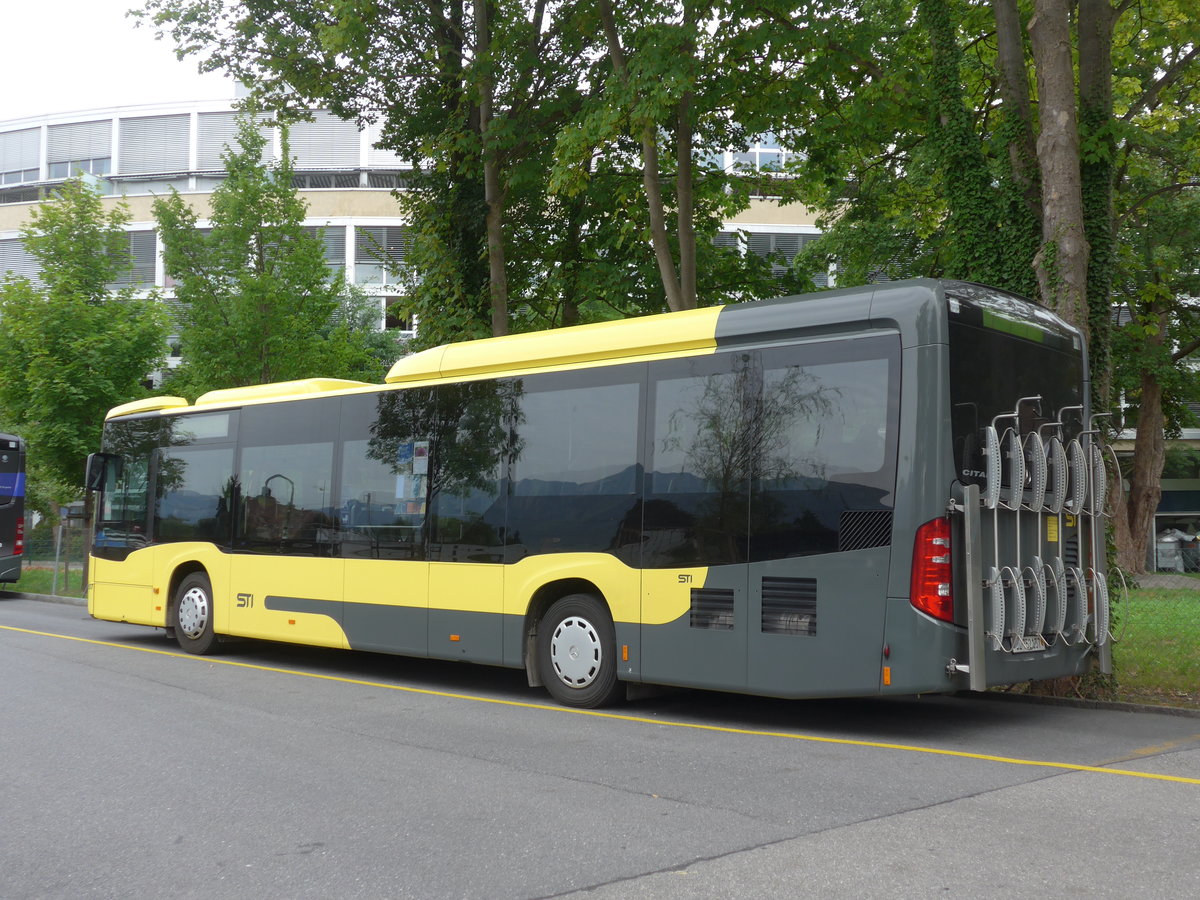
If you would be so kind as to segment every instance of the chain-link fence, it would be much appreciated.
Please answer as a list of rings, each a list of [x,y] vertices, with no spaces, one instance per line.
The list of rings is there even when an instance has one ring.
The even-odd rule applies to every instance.
[[[87,533],[85,529],[70,527],[37,528],[27,541],[22,566],[22,577],[13,589],[25,592],[67,597],[83,597],[85,593],[85,562],[87,554]]]
[[[1131,577],[1125,591],[1117,574],[1111,578],[1115,603],[1112,630],[1114,638],[1114,663],[1118,695],[1122,699],[1169,703],[1173,705],[1200,706],[1200,572],[1190,571],[1181,563],[1163,571]]]

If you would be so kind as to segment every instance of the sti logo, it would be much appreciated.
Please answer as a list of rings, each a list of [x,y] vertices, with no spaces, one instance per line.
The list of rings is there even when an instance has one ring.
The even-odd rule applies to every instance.
[[[239,593],[236,597],[236,606],[239,608],[252,608],[254,604],[254,599],[252,594],[246,593]]]

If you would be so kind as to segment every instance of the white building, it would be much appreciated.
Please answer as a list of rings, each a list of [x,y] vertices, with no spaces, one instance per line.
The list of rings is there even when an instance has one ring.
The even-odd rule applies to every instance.
[[[161,250],[151,210],[154,198],[178,189],[204,219],[209,196],[224,176],[222,153],[235,138],[237,116],[230,102],[208,101],[107,108],[0,122],[0,270],[36,277],[38,265],[23,247],[18,234],[32,209],[68,177],[80,171],[93,175],[105,196],[126,202],[132,216],[128,229],[134,265],[129,282],[162,288],[168,297],[172,286],[162,269]],[[295,161],[295,183],[308,209],[307,226],[323,229],[328,265],[345,270],[347,278],[380,299],[380,327],[407,330],[412,326],[400,313],[396,273],[403,263],[405,221],[391,192],[402,185],[410,167],[394,153],[377,148],[378,126],[360,130],[356,124],[318,110],[313,122],[296,123],[290,129],[290,149]],[[717,240],[731,245],[739,241],[735,231],[746,233],[745,250],[765,255],[773,251],[789,259],[818,232],[808,211],[761,198],[729,225]],[[768,138],[741,154],[726,154],[726,164],[736,161],[769,168],[779,164],[784,153]],[[380,265],[378,247],[385,249],[394,266]],[[279,158],[278,133],[273,138],[273,158]]]

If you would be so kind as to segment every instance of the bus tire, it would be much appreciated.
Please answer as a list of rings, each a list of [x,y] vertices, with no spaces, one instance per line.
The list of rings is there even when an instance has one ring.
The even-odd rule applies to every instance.
[[[605,604],[591,594],[572,594],[561,598],[551,605],[539,625],[537,641],[537,663],[542,682],[555,700],[566,706],[581,708],[597,708],[613,703],[619,692],[613,621]]]
[[[206,654],[212,652],[217,643],[213,625],[213,595],[210,580],[204,572],[193,572],[183,579],[176,591],[172,607],[172,624],[177,642],[184,651],[196,654]]]

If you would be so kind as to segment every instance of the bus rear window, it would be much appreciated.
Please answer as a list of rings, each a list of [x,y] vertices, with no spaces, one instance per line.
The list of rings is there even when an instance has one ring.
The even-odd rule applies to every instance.
[[[997,416],[1016,415],[996,423],[1001,431],[1016,424],[1021,435],[1062,419],[1062,436],[1069,440],[1082,430],[1078,408],[1083,402],[1082,354],[1056,348],[1011,334],[950,320],[950,384],[955,464],[959,479],[966,484],[983,484],[986,465],[982,432]],[[1019,403],[1026,398],[1041,397],[1040,401]]]

